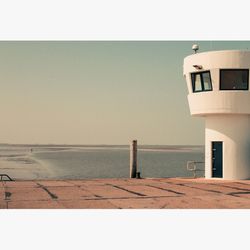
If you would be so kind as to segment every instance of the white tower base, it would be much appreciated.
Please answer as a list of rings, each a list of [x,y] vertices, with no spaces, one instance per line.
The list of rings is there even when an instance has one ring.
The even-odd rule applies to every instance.
[[[213,148],[213,142],[222,142],[222,153],[221,157],[222,163],[222,174],[221,178],[226,179],[250,179],[250,115],[225,115],[219,114],[221,115],[211,115],[206,117],[205,140],[205,177],[210,178],[217,177],[213,175],[213,168],[216,167],[213,161],[220,161],[218,153],[213,156],[213,151],[217,151]]]

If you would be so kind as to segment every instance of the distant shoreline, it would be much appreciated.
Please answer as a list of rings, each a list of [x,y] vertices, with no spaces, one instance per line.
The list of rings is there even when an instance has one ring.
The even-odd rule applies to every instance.
[[[57,150],[71,150],[75,149],[94,150],[107,150],[105,149],[114,150],[129,150],[130,146],[128,145],[106,145],[102,144],[90,145],[83,145],[77,144],[79,145],[71,144],[0,144],[0,148],[9,147],[18,148],[23,148],[31,150],[31,152],[36,153],[32,150],[38,149]],[[200,151],[204,151],[205,148],[204,145],[138,145],[138,151],[145,152],[179,152]]]
[[[127,147],[130,145],[128,144],[20,144],[4,143],[0,143],[0,146],[18,146],[23,147],[21,146],[28,147],[101,147]],[[190,148],[195,147],[204,147],[204,145],[184,145],[186,144],[180,145],[173,145],[161,144],[163,145],[155,144],[138,144],[138,148],[143,147],[147,147],[147,148],[151,147],[155,148],[156,147],[167,147],[167,148],[171,147],[173,148],[186,147]]]

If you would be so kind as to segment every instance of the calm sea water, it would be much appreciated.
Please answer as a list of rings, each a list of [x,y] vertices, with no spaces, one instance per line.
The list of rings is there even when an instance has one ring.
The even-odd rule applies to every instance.
[[[0,148],[0,169],[1,173],[7,173],[12,177],[18,179],[61,179],[106,178],[129,177],[129,146],[40,146],[24,145],[20,146],[10,145],[2,145]],[[192,173],[186,170],[186,163],[191,160],[204,162],[204,146],[139,146],[138,153],[138,165],[142,177],[181,177],[192,176]],[[200,164],[199,168],[204,170],[204,164]],[[205,172],[200,172],[201,177]]]

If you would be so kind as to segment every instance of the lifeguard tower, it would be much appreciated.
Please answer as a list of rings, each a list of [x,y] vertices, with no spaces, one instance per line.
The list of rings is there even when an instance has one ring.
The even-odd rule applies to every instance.
[[[213,51],[197,53],[198,45],[192,46],[196,53],[189,56],[184,59],[184,75],[188,89],[188,100],[191,116],[197,116],[204,117],[205,121],[205,178],[219,178],[232,180],[239,179],[250,179],[250,99],[249,80],[250,58],[250,51],[229,50],[221,51]]]

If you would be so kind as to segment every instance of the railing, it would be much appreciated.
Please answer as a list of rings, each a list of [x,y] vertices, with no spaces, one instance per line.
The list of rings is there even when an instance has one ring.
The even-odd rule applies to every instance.
[[[3,178],[6,177],[10,180],[8,181],[13,181],[13,180],[9,175],[5,174],[0,174],[0,180],[3,181]]]
[[[202,171],[204,171],[204,169],[199,169],[197,168],[197,164],[204,164],[204,162],[196,161],[188,161],[187,164],[187,170],[189,171],[193,171],[193,177],[196,178],[197,176],[197,172]]]

